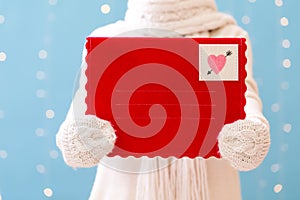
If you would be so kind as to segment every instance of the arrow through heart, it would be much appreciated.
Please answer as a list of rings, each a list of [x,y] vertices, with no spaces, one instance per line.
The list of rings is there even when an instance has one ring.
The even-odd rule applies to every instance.
[[[215,74],[219,74],[223,69],[227,61],[227,57],[233,54],[232,53],[230,50],[226,52],[226,55],[221,55],[215,56],[217,55],[212,55],[208,56],[208,63],[211,69],[207,73],[207,75],[210,75],[213,71]]]

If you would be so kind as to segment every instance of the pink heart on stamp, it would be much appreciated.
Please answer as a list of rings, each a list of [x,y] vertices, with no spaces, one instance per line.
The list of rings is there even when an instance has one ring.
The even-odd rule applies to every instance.
[[[217,74],[222,71],[222,70],[224,67],[226,63],[226,56],[222,55],[217,55],[219,56],[214,55],[210,55],[208,58],[208,63],[213,72]]]

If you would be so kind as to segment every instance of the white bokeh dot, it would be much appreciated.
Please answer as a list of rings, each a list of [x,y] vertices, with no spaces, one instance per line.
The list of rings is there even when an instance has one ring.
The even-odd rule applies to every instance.
[[[273,173],[277,173],[280,169],[281,168],[280,164],[274,164],[271,166],[271,170]]]
[[[44,80],[46,77],[46,75],[44,71],[37,71],[36,74],[36,78],[39,80]]]
[[[2,62],[6,61],[7,57],[6,53],[4,52],[0,52],[0,62]]]
[[[50,110],[47,110],[45,114],[48,119],[53,119],[55,117],[55,113],[54,110],[48,109]]]
[[[46,91],[42,89],[38,89],[36,92],[36,96],[39,98],[45,98],[47,92]]]
[[[36,136],[41,137],[45,135],[45,130],[42,128],[37,128],[35,131]]]
[[[289,25],[289,21],[288,18],[284,17],[283,16],[280,20],[280,24],[283,26],[288,26]]]
[[[46,171],[46,167],[44,165],[40,164],[39,163],[36,167],[37,172],[41,174],[44,174]]]
[[[7,151],[3,150],[0,150],[0,158],[5,159],[9,156],[8,155]]]
[[[289,68],[291,67],[291,63],[292,64],[290,59],[284,59],[282,63],[283,67],[288,69]]]
[[[46,59],[48,56],[48,52],[45,50],[40,50],[38,53],[39,58],[42,59]]]
[[[282,47],[285,48],[290,48],[291,43],[290,42],[288,39],[284,39],[282,42]]]
[[[277,7],[279,7],[283,6],[283,1],[281,0],[275,0],[274,2]]]
[[[47,197],[52,197],[53,196],[53,192],[51,188],[45,188],[43,191],[44,195]]]
[[[273,103],[275,104],[272,104],[271,108],[272,112],[279,112],[280,110],[280,105],[277,103]]]
[[[249,16],[243,16],[242,19],[242,23],[245,24],[249,24],[251,20]]]
[[[0,110],[0,119],[4,119],[5,115],[4,111],[2,110]]]
[[[110,13],[111,9],[110,5],[106,4],[103,4],[101,7],[101,12],[104,14],[106,14]]]
[[[51,5],[56,5],[57,4],[57,0],[48,0],[48,3]]]
[[[283,131],[286,133],[290,133],[292,129],[292,125],[288,123],[286,124],[284,124],[283,127]]]
[[[59,153],[55,150],[53,150],[49,152],[50,157],[53,159],[57,159],[59,155]]]
[[[247,0],[251,3],[255,3],[257,1],[255,0]]]
[[[282,191],[283,187],[283,185],[282,184],[278,184],[276,185],[275,185],[273,189],[275,193],[280,193]]]
[[[5,20],[5,17],[2,15],[0,15],[0,24],[4,24]]]
[[[290,89],[289,88],[289,82],[285,81],[281,83],[281,89],[286,90]]]

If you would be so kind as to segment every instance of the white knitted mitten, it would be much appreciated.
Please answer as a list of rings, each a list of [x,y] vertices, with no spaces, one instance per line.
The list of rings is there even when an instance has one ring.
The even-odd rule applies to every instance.
[[[56,136],[56,142],[58,146],[62,152],[65,163],[68,165],[75,168],[80,167],[86,168],[96,166],[104,156],[111,152],[114,146],[116,138],[115,132],[113,128],[109,122],[98,118],[92,115],[86,115],[81,118],[74,120],[67,120],[63,122]]]
[[[219,148],[221,156],[222,157],[230,161],[231,165],[235,168],[240,171],[246,171],[254,169],[260,165],[266,156],[269,149],[270,143],[270,133],[268,122],[263,123],[259,120],[252,120],[247,119],[243,120],[239,120],[231,124],[228,124],[223,127],[219,135],[218,142],[219,140]]]

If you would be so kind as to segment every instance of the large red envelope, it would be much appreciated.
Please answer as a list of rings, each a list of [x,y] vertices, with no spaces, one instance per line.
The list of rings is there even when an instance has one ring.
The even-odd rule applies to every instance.
[[[191,158],[200,157],[208,158],[212,156],[219,157],[217,139],[220,131],[224,125],[245,118],[244,106],[246,102],[245,97],[246,87],[245,83],[246,73],[245,67],[247,59],[245,55],[246,45],[244,38],[124,38],[120,37],[112,38],[104,38],[88,37],[86,46],[88,53],[86,57],[87,67],[86,73],[87,79],[86,87],[87,93],[86,99],[87,109],[86,114],[92,114],[111,122],[117,134],[117,139],[115,147],[109,156],[118,155],[124,157],[133,156],[138,157],[145,156],[152,157],[156,156],[167,157],[173,156],[178,158],[186,156]]]

